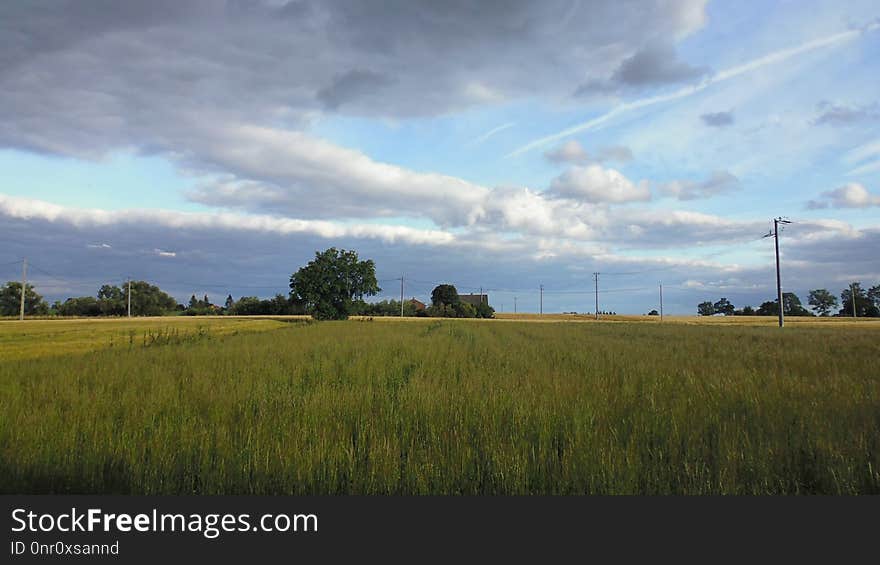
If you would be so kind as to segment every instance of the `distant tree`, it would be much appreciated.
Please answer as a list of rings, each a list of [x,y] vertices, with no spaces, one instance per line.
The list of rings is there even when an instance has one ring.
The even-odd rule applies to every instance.
[[[853,301],[855,301],[855,306],[857,317],[876,317],[880,316],[880,310],[868,296],[867,292],[863,289],[860,282],[855,282],[841,292],[841,308],[839,312],[840,316],[853,316]]]
[[[808,303],[820,316],[827,317],[838,305],[837,297],[827,290],[826,288],[811,290],[809,293]]]
[[[281,294],[277,294],[269,299],[261,299],[257,297],[242,297],[229,308],[229,313],[236,315],[300,315],[306,313],[302,304]]]
[[[646,315],[651,316],[659,316],[659,312],[655,309],[653,309]]]
[[[762,303],[756,311],[756,315],[761,316],[778,316],[779,310],[777,301],[773,300],[774,301],[766,301]]]
[[[57,315],[63,316],[80,317],[93,317],[102,315],[100,305],[97,299],[91,296],[81,297],[69,298],[57,307]]]
[[[393,300],[384,300],[372,303],[362,302],[355,303],[352,315],[375,316],[400,316],[401,311],[400,302],[392,299]],[[416,312],[415,305],[410,301],[404,301],[403,306],[404,316],[415,316]]]
[[[346,319],[349,315],[353,302],[362,300],[366,296],[373,296],[380,291],[375,275],[375,263],[371,260],[359,261],[356,252],[331,248],[321,252],[316,252],[315,259],[290,276],[290,294],[291,298],[304,304],[307,312],[317,319]]]
[[[785,316],[791,316],[795,317],[800,316],[812,316],[813,314],[803,307],[799,297],[794,293],[787,293],[783,293],[783,311]]]
[[[709,301],[699,303],[698,308],[698,314],[701,316],[710,316],[714,315],[715,311],[713,303]]]
[[[876,308],[880,309],[880,283],[870,288],[867,292],[867,297]]]
[[[235,315],[258,315],[262,314],[261,300],[257,297],[250,296],[252,297],[242,297],[237,301],[234,304],[231,310]]]
[[[739,315],[748,316],[752,316],[756,315],[755,309],[749,305],[742,307],[741,314]]]
[[[21,283],[16,281],[10,281],[4,286],[0,288],[0,316],[18,316],[20,312],[21,294]],[[43,299],[41,295],[37,294],[32,284],[27,284],[25,288],[25,315],[45,315],[49,313],[49,308],[47,303]]]
[[[713,304],[713,312],[716,314],[722,314],[726,316],[734,315],[735,309],[733,304],[726,298],[722,298]]]
[[[194,294],[192,294],[188,304],[188,308],[194,310],[195,310],[199,309],[200,305],[198,300]]]
[[[101,286],[97,294],[97,303],[102,316],[120,316],[126,314],[127,306],[125,300],[125,294],[119,286],[105,284]]]
[[[224,307],[227,312],[230,312],[234,306],[235,302],[231,294],[229,294],[226,299]]]
[[[426,309],[425,314],[432,317],[467,318],[494,318],[495,313],[494,309],[486,303],[482,302],[476,306],[461,301],[461,299],[454,285],[448,284],[441,284],[434,288],[431,295],[432,305]]]
[[[434,288],[431,295],[432,305],[435,306],[453,306],[460,303],[460,298],[455,286],[450,284],[441,284]]]
[[[481,301],[475,308],[475,313],[476,317],[480,318],[489,319],[495,317],[495,312],[494,308],[487,303]]]
[[[145,281],[131,281],[130,285],[131,289],[131,310],[133,316],[159,316],[174,312],[177,306],[177,301],[172,297],[161,290],[160,288]],[[129,284],[127,283],[123,285],[123,298],[127,301]]]

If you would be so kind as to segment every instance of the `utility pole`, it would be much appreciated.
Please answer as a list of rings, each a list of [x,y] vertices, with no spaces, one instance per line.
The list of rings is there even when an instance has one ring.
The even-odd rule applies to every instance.
[[[131,278],[129,277],[128,283],[127,304],[127,317],[131,318]]]
[[[663,320],[664,313],[663,304],[663,289],[662,282],[660,282],[659,287],[660,309],[660,321],[662,324]]]
[[[779,224],[791,224],[790,220],[780,217],[774,218],[774,228],[772,233],[766,235],[765,237],[773,237],[775,241],[776,271],[777,287],[778,309],[778,324],[780,328],[784,327],[784,310],[782,290],[780,267],[779,240]]]
[[[402,317],[404,317],[404,276],[402,275],[400,280],[401,282],[400,315]]]
[[[595,319],[598,320],[599,318],[599,305],[598,290],[598,286],[599,272],[593,272],[595,287]]]
[[[851,293],[851,298],[853,317],[856,318],[857,316],[856,301],[856,297],[854,283],[851,283],[850,287]]]
[[[20,298],[20,321],[24,321],[25,306],[25,302],[27,279],[27,259],[24,257],[22,265],[22,278]]]
[[[517,298],[519,298],[515,296],[514,299],[514,313],[517,313]]]
[[[539,311],[540,315],[543,315],[543,296],[544,286],[542,283],[540,286],[540,304]]]

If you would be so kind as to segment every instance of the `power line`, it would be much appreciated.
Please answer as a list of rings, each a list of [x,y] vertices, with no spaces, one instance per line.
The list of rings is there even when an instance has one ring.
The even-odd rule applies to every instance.
[[[595,319],[598,320],[599,318],[599,303],[598,296],[599,294],[598,283],[600,272],[594,272],[593,274],[595,286]]]
[[[778,304],[778,323],[780,328],[784,327],[784,308],[782,291],[780,263],[779,242],[779,238],[780,224],[788,224],[792,223],[788,218],[778,217],[773,219],[774,230],[761,238],[773,237],[775,241],[776,271],[776,275]]]

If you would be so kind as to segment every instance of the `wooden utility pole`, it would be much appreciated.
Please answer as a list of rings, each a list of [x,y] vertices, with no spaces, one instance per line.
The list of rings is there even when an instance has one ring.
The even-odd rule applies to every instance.
[[[404,318],[404,276],[402,275],[400,281],[401,279],[400,310],[400,316]]]
[[[660,310],[660,321],[662,324],[664,315],[663,300],[663,290],[662,281],[659,285]]]
[[[598,286],[599,272],[593,272],[595,287],[595,319],[598,320],[599,318],[599,305],[598,290]]]
[[[856,298],[855,288],[854,283],[851,283],[850,287],[851,293],[851,298],[853,317],[855,318],[857,317]]]
[[[543,294],[544,286],[542,283],[540,286],[540,302],[539,311],[540,315],[543,315]]]
[[[791,221],[781,217],[773,219],[774,224],[774,228],[772,232],[763,237],[773,237],[775,241],[776,271],[778,308],[778,324],[780,328],[784,327],[784,309],[782,288],[781,281],[780,265],[779,242],[779,224],[790,224]]]
[[[127,317],[131,318],[131,278],[129,278],[128,283],[127,304]]]
[[[27,259],[24,257],[22,265],[22,277],[20,299],[20,320],[23,321],[25,312],[25,303],[27,280]]]

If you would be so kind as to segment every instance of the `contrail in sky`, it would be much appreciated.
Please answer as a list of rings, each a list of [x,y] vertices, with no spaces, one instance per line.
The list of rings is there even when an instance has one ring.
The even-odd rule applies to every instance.
[[[466,144],[468,146],[476,145],[484,142],[492,136],[500,132],[515,126],[515,122],[510,122],[494,128],[478,137],[473,139]]]
[[[665,94],[658,95],[620,104],[604,114],[556,133],[532,141],[518,148],[505,156],[506,158],[517,156],[539,147],[581,132],[592,130],[620,115],[631,111],[693,95],[713,85],[753,71],[766,66],[782,62],[799,55],[818,49],[829,47],[855,39],[866,33],[880,28],[880,21],[875,21],[859,29],[854,29],[809,41],[798,46],[776,51],[745,63],[722,70],[699,83]]]

